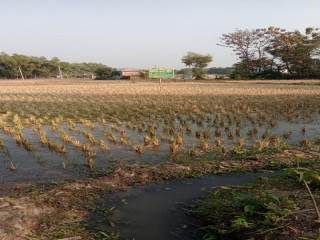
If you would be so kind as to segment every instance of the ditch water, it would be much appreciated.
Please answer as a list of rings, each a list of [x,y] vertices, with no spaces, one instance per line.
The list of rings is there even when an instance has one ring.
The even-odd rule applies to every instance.
[[[220,176],[212,175],[206,177],[151,184],[141,187],[137,187],[111,194],[105,194],[97,203],[96,208],[102,210],[113,210],[112,214],[103,214],[103,211],[96,211],[87,219],[88,229],[98,232],[120,233],[120,240],[164,240],[178,240],[182,239],[187,240],[198,239],[202,239],[202,233],[195,227],[197,224],[188,213],[190,206],[194,205],[197,201],[212,191],[216,190],[219,186],[234,185],[240,185],[251,181],[260,176],[269,177],[276,175],[275,173],[261,173],[257,174],[251,174]]]
[[[123,163],[132,164],[138,162],[156,164],[161,162],[170,161],[170,144],[168,140],[170,133],[164,131],[164,125],[163,120],[156,120],[159,122],[156,135],[159,140],[159,146],[153,148],[152,144],[145,146],[143,140],[146,135],[147,124],[139,131],[137,127],[127,127],[125,122],[115,128],[111,124],[104,126],[95,122],[95,128],[91,129],[80,123],[76,123],[77,132],[69,129],[69,125],[65,123],[60,124],[56,132],[52,131],[51,126],[42,126],[42,130],[46,131],[48,139],[57,143],[65,145],[67,153],[61,154],[49,149],[48,146],[40,144],[40,136],[39,132],[34,132],[32,127],[23,128],[22,134],[35,149],[31,152],[26,151],[22,146],[18,146],[13,136],[5,133],[0,128],[0,137],[3,141],[6,147],[0,148],[0,188],[8,188],[18,184],[22,184],[57,181],[72,180],[83,178],[89,176],[92,172],[86,165],[88,157],[81,149],[75,147],[69,143],[64,143],[59,131],[63,129],[73,140],[77,140],[82,144],[90,144],[88,138],[84,135],[84,131],[91,133],[97,142],[95,145],[90,145],[90,152],[96,153],[94,168],[95,171],[105,171],[118,164]],[[308,139],[312,141],[320,137],[320,119],[318,113],[310,119],[297,118],[290,122],[285,119],[278,119],[276,125],[272,127],[268,124],[269,119],[264,120],[263,124],[258,124],[255,115],[255,124],[245,119],[241,123],[240,136],[245,138],[245,148],[251,149],[256,140],[262,138],[263,133],[268,129],[270,136],[276,134],[281,138],[284,133],[288,133],[288,139],[282,139],[281,142],[286,142],[293,145],[299,145],[299,141],[303,139]],[[221,136],[215,136],[215,128],[213,124],[214,115],[208,115],[203,118],[210,117],[210,121],[204,120],[200,125],[189,119],[186,124],[191,127],[191,132],[186,131],[186,127],[181,124],[177,119],[173,123],[173,127],[177,130],[183,132],[183,142],[181,152],[188,156],[188,150],[194,148],[199,149],[200,139],[196,137],[195,132],[201,131],[201,137],[204,131],[209,131],[210,135],[207,141],[210,147],[214,146],[216,139],[221,139],[221,143],[228,148],[236,145],[237,137],[235,134],[237,127],[235,123],[228,124],[225,118],[224,125],[230,125],[228,129],[220,125]],[[121,129],[126,131],[128,144],[124,144],[120,142],[121,136]],[[103,139],[107,145],[110,151],[103,151],[99,146],[99,140]],[[109,141],[106,136],[107,132],[111,133],[117,138],[116,142]],[[144,146],[142,154],[137,154],[134,147],[138,145]],[[214,157],[217,153],[213,151],[205,154],[201,157]],[[253,136],[248,136],[248,132],[256,127],[256,134]],[[227,134],[232,131],[234,135],[230,138]],[[12,172],[12,165],[17,169]],[[301,132],[304,127],[306,132]],[[172,136],[176,139],[176,134]]]

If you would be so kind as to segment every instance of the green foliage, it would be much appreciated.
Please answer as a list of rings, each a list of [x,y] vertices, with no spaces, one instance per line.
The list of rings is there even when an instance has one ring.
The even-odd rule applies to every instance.
[[[235,228],[250,228],[254,225],[253,223],[249,223],[246,221],[248,220],[242,217],[240,217],[236,218],[236,219],[232,221],[232,227]],[[249,207],[253,207],[251,206],[247,206],[244,208]]]
[[[101,79],[106,79],[110,78],[113,74],[115,70],[112,68],[106,66],[104,67],[100,67],[95,70],[95,75],[96,73],[97,79],[103,80]]]
[[[20,78],[20,73],[18,67],[20,67],[22,71],[25,78],[45,78],[53,76],[56,74],[59,74],[59,68],[60,66],[63,76],[68,77],[81,77],[81,76],[94,74],[98,68],[109,68],[103,64],[91,63],[74,63],[62,62],[57,58],[55,57],[49,60],[44,57],[37,57],[14,54],[11,56],[5,53],[0,53],[0,78]]]
[[[230,77],[237,79],[269,79],[292,78],[301,78],[320,77],[320,63],[319,59],[320,53],[320,29],[307,28],[305,35],[297,30],[293,31],[288,31],[284,29],[269,27],[268,29],[238,30],[232,33],[222,35],[220,45],[226,47],[232,48],[239,58],[239,62],[234,65],[234,70]]]
[[[182,63],[189,67],[193,67],[192,72],[193,72],[193,76],[197,79],[202,79],[204,74],[205,74],[204,68],[208,66],[208,65],[212,60],[212,56],[208,55],[203,55],[196,53],[192,52],[188,52],[185,56],[182,57]]]
[[[275,58],[280,60],[282,63],[281,67],[288,71],[292,75],[298,77],[310,77],[313,73],[314,64],[316,59],[312,57],[318,55],[317,50],[319,50],[320,44],[320,34],[318,30],[307,27],[305,35],[297,31],[289,32],[287,31],[277,32],[273,38],[271,45],[267,47],[268,52]]]
[[[310,183],[319,184],[320,182],[320,176],[318,171],[316,170],[311,169],[307,168],[303,168],[299,167],[301,168],[289,168],[285,169],[287,174],[290,176],[296,177],[298,174],[299,178],[299,182],[301,182],[306,181],[309,185]]]
[[[290,220],[290,213],[298,208],[295,202],[287,197],[277,195],[271,190],[262,190],[251,186],[245,187],[224,187],[217,191],[212,193],[199,203],[198,207],[193,213],[200,218],[207,227],[205,228],[207,232],[206,239],[231,239],[235,236],[245,236],[246,234],[251,237],[255,234],[259,234],[263,232],[267,232],[271,234],[273,229],[278,229],[285,225],[286,221]]]
[[[230,147],[230,153],[236,156],[244,157],[249,155],[250,154],[252,153],[248,150],[243,148],[236,147],[232,147],[231,149]]]

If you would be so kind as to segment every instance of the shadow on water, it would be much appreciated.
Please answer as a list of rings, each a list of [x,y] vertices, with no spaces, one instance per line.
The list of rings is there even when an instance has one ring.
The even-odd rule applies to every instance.
[[[120,233],[120,239],[151,240],[171,240],[182,239],[186,240],[197,239],[202,239],[201,233],[197,229],[193,227],[194,221],[188,213],[190,206],[216,188],[223,185],[234,185],[243,184],[253,180],[260,176],[270,177],[275,175],[275,173],[263,173],[255,174],[251,174],[220,176],[213,175],[201,178],[181,180],[151,184],[141,187],[135,187],[128,190],[110,194],[105,194],[98,202],[86,222],[88,229],[97,232]]]

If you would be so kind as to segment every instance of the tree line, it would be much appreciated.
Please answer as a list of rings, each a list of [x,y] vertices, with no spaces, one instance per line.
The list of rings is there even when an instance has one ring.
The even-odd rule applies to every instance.
[[[306,28],[304,34],[297,30],[291,31],[275,27],[248,30],[237,30],[233,33],[223,34],[218,45],[233,49],[238,58],[238,62],[233,65],[230,76],[235,79],[269,79],[292,78],[320,78],[320,32],[319,28]],[[65,77],[76,77],[93,74],[97,76],[97,79],[107,79],[115,74],[115,69],[99,63],[75,63],[63,62],[55,57],[50,60],[44,57],[36,57],[17,54],[9,55],[5,53],[0,53],[0,78],[20,78],[20,68],[25,78],[44,78],[51,77],[59,73],[59,67]],[[191,67],[192,75],[197,79],[203,78],[206,73],[213,73],[218,69],[204,70],[212,60],[212,56],[208,55],[203,55],[189,51],[181,60],[187,67]]]
[[[97,76],[97,78],[106,78],[110,76],[114,73],[115,69],[99,63],[72,63],[60,61],[57,57],[55,57],[49,60],[45,57],[40,57],[28,56],[17,54],[9,55],[5,53],[0,53],[0,78],[8,78],[6,79],[21,78],[19,68],[20,68],[25,78],[45,78],[52,77],[55,75],[59,75],[59,66],[61,70],[64,77],[76,77],[87,76],[93,74]]]
[[[239,79],[270,78],[274,79],[279,78],[320,78],[320,32],[318,28],[306,28],[304,34],[297,30],[293,31],[288,31],[284,29],[274,27],[270,27],[266,29],[242,30],[236,30],[235,32],[222,35],[219,45],[233,49],[239,60],[233,67],[233,71],[230,77]]]

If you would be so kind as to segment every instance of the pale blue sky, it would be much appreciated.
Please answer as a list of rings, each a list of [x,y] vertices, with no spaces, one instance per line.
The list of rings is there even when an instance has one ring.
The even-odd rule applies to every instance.
[[[269,26],[276,26],[290,30],[298,29],[303,31],[307,27],[320,27],[320,0],[188,0],[24,0],[0,0],[0,52],[11,54],[16,53],[35,56],[44,56],[48,58],[57,57],[63,61],[76,62],[99,62],[114,67],[150,68],[155,66],[169,68],[182,68],[181,58],[187,51],[191,51],[214,56],[210,67],[231,66],[236,59],[231,50],[216,45],[219,41],[219,37],[224,33],[234,32],[236,28],[242,29],[265,28]]]

